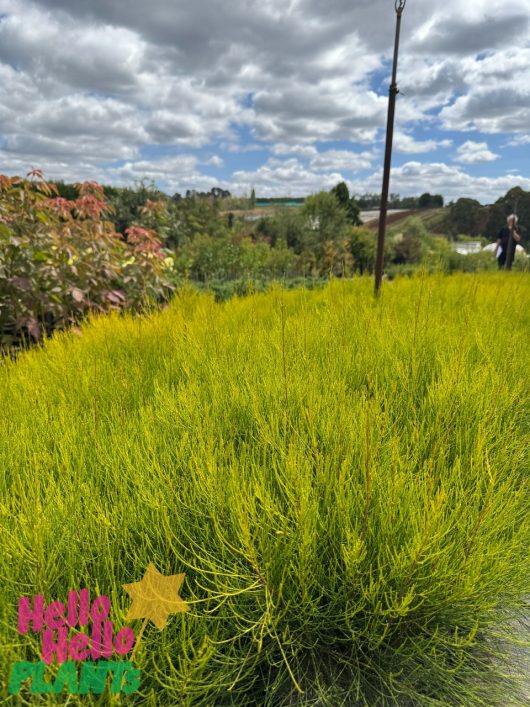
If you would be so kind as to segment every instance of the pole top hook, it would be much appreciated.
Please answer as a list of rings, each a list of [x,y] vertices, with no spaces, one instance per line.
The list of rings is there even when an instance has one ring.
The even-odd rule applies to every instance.
[[[395,0],[395,9],[397,14],[401,14],[402,13],[404,9],[406,4],[406,0]]]

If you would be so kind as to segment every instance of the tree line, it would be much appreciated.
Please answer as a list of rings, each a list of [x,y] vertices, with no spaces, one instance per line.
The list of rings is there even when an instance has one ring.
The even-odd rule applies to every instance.
[[[484,207],[477,200],[470,198],[461,198],[449,204],[448,216],[443,225],[449,235],[454,236],[461,234],[472,236],[483,236],[491,240],[495,239],[501,228],[505,225],[507,216],[513,213],[518,215],[521,228],[523,243],[530,244],[530,191],[526,191],[519,187],[514,187],[492,204]]]
[[[426,192],[419,196],[403,197],[396,193],[389,194],[388,208],[393,209],[398,209],[409,210],[431,208],[440,208],[444,206],[444,199],[442,195]],[[379,209],[382,195],[375,193],[366,193],[354,198],[361,209],[370,210]]]

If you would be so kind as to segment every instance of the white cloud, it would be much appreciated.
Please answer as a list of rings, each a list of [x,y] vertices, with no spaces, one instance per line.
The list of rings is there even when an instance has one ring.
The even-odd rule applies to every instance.
[[[377,133],[377,128],[383,127],[386,104],[386,99],[369,90],[361,90],[352,86],[348,80],[339,80],[335,78],[304,86],[298,86],[287,80],[279,81],[273,86],[257,91],[254,97],[254,128],[257,137],[263,140],[285,142],[346,140],[361,142],[373,142]]]
[[[355,152],[348,150],[324,150],[320,151],[313,145],[290,145],[282,143],[278,143],[272,146],[271,151],[275,156],[284,156],[295,155],[308,160],[310,167],[315,170],[324,172],[329,171],[338,171],[343,170],[347,172],[356,172],[371,168],[376,154],[372,151]]]
[[[290,145],[283,143],[277,143],[271,147],[271,152],[275,155],[298,155],[311,158],[318,155],[318,151],[314,145],[295,145],[297,144]]]
[[[137,88],[137,74],[142,66],[146,44],[138,34],[122,27],[89,24],[83,26],[64,15],[56,16],[41,10],[33,3],[20,3],[24,11],[18,13],[13,3],[8,3],[8,10],[0,26],[2,41],[0,52],[0,59],[21,71],[30,74],[37,83],[55,87],[57,93],[62,85],[75,86],[76,90],[101,91],[117,93],[129,93]]]
[[[462,61],[462,70],[466,83],[465,90],[453,102],[442,109],[440,117],[445,128],[453,130],[470,130],[474,129],[490,134],[503,132],[526,133],[530,122],[530,48],[523,47],[516,49],[511,47],[491,54],[483,59],[476,58],[468,58]]]
[[[141,158],[152,148],[172,155],[178,149],[191,156],[198,147],[231,183],[228,167],[238,152],[246,168],[233,173],[233,192],[250,175],[258,175],[264,189],[319,189],[336,183],[336,178],[373,169],[384,131],[395,16],[392,0],[353,3],[349,0],[236,0],[223,4],[209,0],[187,2],[128,0],[0,0],[0,157],[3,171],[24,171],[34,165],[64,179],[97,178],[107,181],[132,178],[146,169],[164,184],[188,188],[207,186],[211,178],[200,174],[204,159],[189,169],[172,158],[150,161]],[[409,2],[403,15],[395,141],[395,152],[417,155],[451,147],[441,128],[455,132],[480,131],[475,144],[482,145],[487,134],[502,133],[504,143],[526,149],[530,114],[530,38],[528,0],[446,0],[443,6]],[[496,155],[487,148],[459,150],[457,160],[465,164],[493,161]],[[452,191],[454,172],[440,170],[447,183],[437,191]],[[266,161],[268,155],[283,158],[280,164]],[[257,164],[260,150],[266,154],[262,165]],[[507,40],[517,30],[516,46]],[[184,186],[185,177],[195,182]]]
[[[481,162],[486,162],[493,161],[499,158],[500,156],[489,149],[486,142],[476,142],[469,140],[458,147],[456,161],[466,164],[473,164]]]
[[[506,146],[522,146],[530,144],[530,135],[521,134],[517,136],[511,140],[506,143]]]
[[[213,155],[204,163],[215,167],[222,167],[224,164],[224,160],[220,157],[217,155]]]
[[[503,48],[506,44],[506,37],[513,36],[516,30],[520,33],[528,30],[529,21],[528,6],[525,0],[515,0],[505,4],[498,0],[475,0],[466,4],[451,2],[447,2],[435,8],[413,32],[411,46],[418,51],[430,54],[465,56],[471,53],[479,53],[485,49]]]
[[[357,172],[370,168],[372,166],[375,156],[373,152],[364,152],[360,153],[344,150],[330,150],[321,152],[311,158],[310,163],[310,167],[315,170],[320,170],[325,172],[332,171]]]
[[[412,161],[392,170],[390,187],[392,192],[397,192],[403,196],[410,195],[417,195],[427,191],[431,193],[440,193],[448,200],[468,196],[476,199],[484,203],[491,203],[514,186],[519,186],[526,190],[530,190],[530,177],[524,176],[518,173],[507,174],[494,177],[478,177],[471,175],[458,167],[441,162],[431,163],[424,163]],[[376,192],[380,190],[381,180],[381,172],[377,171],[365,180],[356,182],[351,186],[356,194],[368,191]]]
[[[431,152],[440,148],[449,148],[452,144],[452,140],[447,139],[439,140],[430,139],[428,140],[417,140],[411,135],[402,131],[396,131],[394,138],[393,145],[396,151],[401,153],[418,154]]]
[[[344,180],[341,172],[333,172],[322,174],[304,166],[295,158],[284,160],[270,159],[255,171],[242,170],[234,172],[231,182],[235,193],[241,194],[248,193],[253,186],[259,195],[266,197],[284,194],[295,196],[302,196],[323,190],[329,190],[339,182]]]
[[[132,161],[116,167],[109,168],[107,171],[112,183],[124,185],[143,180],[152,181],[162,186],[168,193],[183,192],[189,189],[195,189],[199,191],[207,191],[216,186],[223,186],[228,189],[227,185],[220,185],[218,179],[201,174],[198,168],[199,162],[198,158],[192,155],[179,155],[159,159]]]

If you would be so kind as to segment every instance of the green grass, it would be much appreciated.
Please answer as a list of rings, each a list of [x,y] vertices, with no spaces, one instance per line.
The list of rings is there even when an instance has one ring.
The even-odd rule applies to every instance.
[[[373,300],[371,280],[335,281],[323,290],[274,291],[220,304],[207,295],[183,290],[165,311],[143,318],[112,316],[91,321],[78,333],[63,334],[12,361],[0,363],[1,554],[0,667],[4,696],[11,704],[266,705],[521,705],[513,682],[519,670],[511,646],[519,644],[529,586],[530,338],[530,288],[527,274],[497,274],[419,277],[386,283],[381,300]],[[139,580],[151,560],[164,574],[187,572],[182,592],[192,611],[171,617],[164,632],[148,625],[134,661],[142,670],[141,691],[124,699],[31,696],[7,698],[8,676],[14,660],[39,660],[39,637],[17,634],[17,597],[44,593],[48,601],[65,599],[69,589],[85,587],[111,596],[115,626],[122,627],[130,601],[120,585]]]

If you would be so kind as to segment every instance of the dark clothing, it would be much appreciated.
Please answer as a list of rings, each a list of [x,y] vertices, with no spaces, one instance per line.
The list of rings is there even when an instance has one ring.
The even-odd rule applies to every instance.
[[[510,243],[510,229],[505,226],[499,232],[497,239],[500,243],[500,248],[503,250],[497,259],[499,268],[502,268],[506,266],[508,261],[508,268],[513,264],[517,242],[512,236]],[[515,227],[513,232],[519,235],[519,231],[518,227]],[[508,247],[510,245],[510,252],[508,255]],[[509,260],[507,260],[508,256],[509,254]]]

